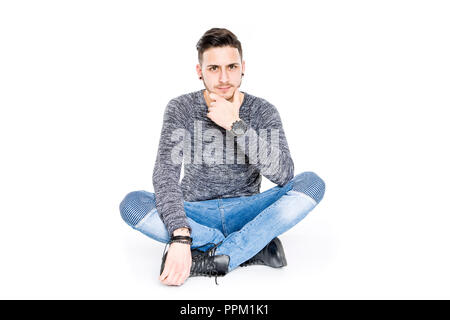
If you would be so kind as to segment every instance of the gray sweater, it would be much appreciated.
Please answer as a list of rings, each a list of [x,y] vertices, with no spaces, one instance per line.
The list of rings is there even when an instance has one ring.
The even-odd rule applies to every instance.
[[[199,201],[213,199],[254,195],[260,192],[262,175],[279,186],[285,185],[294,175],[294,167],[278,110],[274,106],[265,100],[242,91],[244,99],[239,110],[239,116],[248,126],[246,133],[239,137],[219,126],[206,116],[208,109],[202,90],[179,96],[169,101],[165,109],[161,133],[153,175],[153,181],[157,210],[170,235],[176,229],[185,227],[192,231],[184,210],[184,201]],[[184,176],[179,184],[182,163],[184,166]]]

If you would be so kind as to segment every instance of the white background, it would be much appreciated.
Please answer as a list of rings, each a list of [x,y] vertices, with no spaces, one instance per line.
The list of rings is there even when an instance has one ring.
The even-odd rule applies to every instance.
[[[385,299],[450,299],[450,235],[448,117],[450,97],[450,9],[447,1],[166,1],[157,3],[150,1],[1,1],[0,6],[0,131],[1,135],[0,198],[0,298],[7,299],[156,299]],[[190,278],[182,287],[167,287],[159,283],[158,276],[163,246],[127,226],[121,219],[118,206],[128,191],[154,189],[151,180],[165,105],[171,98],[204,88],[195,71],[197,55],[195,44],[205,31],[213,27],[227,27],[241,39],[247,68],[241,89],[275,104],[280,113],[297,172],[314,171],[326,181],[327,189],[324,199],[303,221],[281,236],[289,265],[281,270],[260,266],[239,269],[220,279],[217,287],[212,278]],[[274,186],[264,178],[262,191]]]

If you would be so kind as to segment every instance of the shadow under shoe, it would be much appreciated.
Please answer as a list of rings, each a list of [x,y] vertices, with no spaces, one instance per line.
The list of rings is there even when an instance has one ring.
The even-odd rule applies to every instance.
[[[276,237],[270,242],[259,252],[255,256],[241,264],[240,267],[246,267],[252,265],[264,265],[269,266],[274,268],[278,268],[283,267],[287,265],[287,263],[283,247],[279,238]]]
[[[201,276],[215,277],[215,283],[217,284],[217,277],[226,275],[228,272],[230,257],[227,255],[215,255],[216,248],[221,244],[221,242],[217,244],[209,243],[205,245],[212,244],[215,246],[205,251],[203,251],[196,249],[192,249],[191,252],[192,259],[192,263],[190,271],[190,277]],[[163,256],[161,265],[160,274],[162,274],[167,256],[167,251]]]

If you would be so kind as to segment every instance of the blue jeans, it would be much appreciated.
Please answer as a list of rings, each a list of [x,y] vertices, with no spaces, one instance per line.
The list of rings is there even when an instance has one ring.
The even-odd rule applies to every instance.
[[[289,230],[305,217],[322,199],[325,191],[325,182],[313,172],[304,172],[297,175],[283,186],[276,186],[256,195],[227,198],[221,198],[194,202],[184,201],[184,208],[192,231],[191,236],[193,240],[192,247],[205,251],[208,243],[221,243],[216,250],[216,255],[226,254],[230,257],[229,272],[254,256],[274,238]],[[155,194],[147,191],[135,191],[127,194],[120,205],[121,216],[130,226],[155,240],[165,243],[170,242],[170,237],[156,209]],[[136,217],[142,217],[136,221]]]

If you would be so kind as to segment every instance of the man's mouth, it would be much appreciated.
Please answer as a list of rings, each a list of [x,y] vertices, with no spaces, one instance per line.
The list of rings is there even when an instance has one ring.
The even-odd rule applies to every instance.
[[[219,90],[224,91],[228,90],[228,89],[232,87],[230,86],[226,87],[218,87]]]

